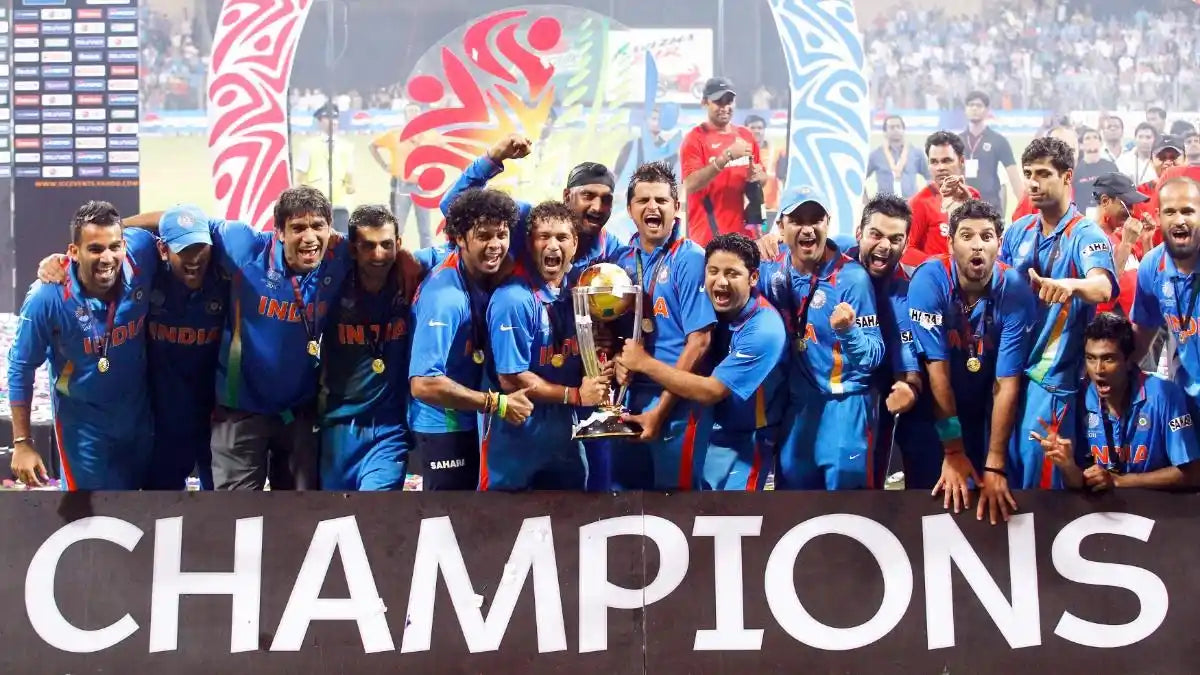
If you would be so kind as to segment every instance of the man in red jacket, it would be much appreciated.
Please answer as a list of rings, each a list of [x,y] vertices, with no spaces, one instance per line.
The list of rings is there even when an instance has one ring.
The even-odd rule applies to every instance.
[[[970,199],[980,199],[980,193],[974,188],[967,185],[964,173],[964,143],[959,135],[945,131],[938,131],[928,137],[925,144],[925,150],[932,177],[931,183],[910,199],[909,204],[912,214],[912,224],[907,250],[915,249],[929,255],[949,254],[948,231],[949,214]]]

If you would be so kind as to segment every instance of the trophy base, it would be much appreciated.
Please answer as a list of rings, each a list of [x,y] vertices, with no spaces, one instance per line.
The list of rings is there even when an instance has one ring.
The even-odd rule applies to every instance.
[[[641,428],[637,424],[625,422],[620,419],[622,413],[627,412],[617,406],[613,408],[602,408],[580,423],[573,428],[572,439],[585,441],[613,438],[635,438],[641,436]]]

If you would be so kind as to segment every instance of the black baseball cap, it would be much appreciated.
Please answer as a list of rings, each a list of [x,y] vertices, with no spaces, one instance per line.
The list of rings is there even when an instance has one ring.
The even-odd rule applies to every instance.
[[[337,119],[339,115],[339,111],[336,105],[331,102],[327,102],[314,112],[314,119]]]
[[[706,100],[718,100],[722,98],[727,94],[737,96],[733,88],[733,83],[728,78],[718,77],[708,78],[705,84],[703,91],[703,98]]]
[[[1161,135],[1154,146],[1153,155],[1156,156],[1162,151],[1168,149],[1174,149],[1178,154],[1183,155],[1184,153],[1183,149],[1184,145],[1183,141],[1178,137],[1170,135]]]
[[[1103,195],[1119,199],[1128,207],[1149,200],[1148,196],[1139,192],[1131,179],[1124,174],[1117,172],[1111,172],[1100,175],[1093,183],[1093,194],[1098,198]]]

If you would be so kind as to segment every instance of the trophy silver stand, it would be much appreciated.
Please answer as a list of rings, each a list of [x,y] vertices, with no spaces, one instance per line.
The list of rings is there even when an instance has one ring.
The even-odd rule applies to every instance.
[[[634,318],[632,340],[636,342],[640,341],[643,309],[641,287],[637,285],[612,287],[596,286],[578,286],[572,289],[572,296],[580,353],[586,377],[596,377],[600,375],[602,366],[596,346],[593,329],[594,319],[589,300],[591,296],[608,294],[622,296],[633,295]],[[608,403],[599,405],[594,413],[573,428],[572,438],[584,441],[611,438],[636,438],[642,434],[638,425],[622,421],[621,417],[630,411],[622,405],[628,386],[621,385],[615,397],[610,385]],[[598,320],[605,322],[614,320],[626,312],[622,311],[611,317]]]

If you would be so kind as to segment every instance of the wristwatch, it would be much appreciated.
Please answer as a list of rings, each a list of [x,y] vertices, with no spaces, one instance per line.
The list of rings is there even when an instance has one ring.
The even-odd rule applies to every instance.
[[[727,161],[730,162],[734,160],[733,154],[731,150],[727,148],[723,153]]]

